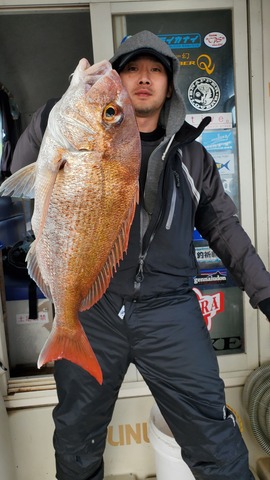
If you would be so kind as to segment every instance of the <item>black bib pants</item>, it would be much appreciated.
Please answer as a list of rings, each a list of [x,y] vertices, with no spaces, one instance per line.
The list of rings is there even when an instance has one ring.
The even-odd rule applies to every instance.
[[[143,301],[124,301],[119,297],[107,291],[101,300],[89,310],[80,314],[81,321],[103,371],[104,383],[100,386],[93,377],[79,367],[65,360],[56,361],[55,376],[59,401],[54,411],[55,431],[54,442],[58,480],[103,480],[103,455],[108,427],[122,382],[130,362],[134,363],[143,377],[181,448],[182,456],[192,471],[195,478],[201,480],[250,480],[254,478],[248,467],[248,453],[233,415],[225,406],[224,385],[220,378],[216,356],[194,292],[188,286],[174,294],[157,297]],[[122,320],[118,314],[124,304],[126,314]]]

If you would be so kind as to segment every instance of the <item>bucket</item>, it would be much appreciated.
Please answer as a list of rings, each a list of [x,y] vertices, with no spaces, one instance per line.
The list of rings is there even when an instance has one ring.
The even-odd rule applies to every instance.
[[[155,403],[151,409],[149,422],[148,435],[150,442],[154,449],[155,454],[156,476],[156,480],[195,480],[195,478],[187,465],[183,460],[181,454],[181,449],[175,440],[157,405]]]

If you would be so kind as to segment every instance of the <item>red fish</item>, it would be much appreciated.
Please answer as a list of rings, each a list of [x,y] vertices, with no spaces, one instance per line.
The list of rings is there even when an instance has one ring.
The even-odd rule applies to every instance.
[[[86,59],[82,59],[74,72],[71,83],[67,91],[51,111],[37,162],[21,169],[4,182],[0,188],[3,195],[36,197],[32,225],[36,237],[27,256],[28,271],[46,297],[52,300],[55,308],[55,315],[52,330],[40,354],[38,361],[39,368],[47,362],[64,358],[79,365],[102,383],[102,371],[78,318],[78,312],[89,308],[99,300],[106,290],[111,278],[127,248],[130,229],[138,199],[138,178],[140,166],[140,139],[134,111],[127,93],[117,73],[106,60],[90,67]]]

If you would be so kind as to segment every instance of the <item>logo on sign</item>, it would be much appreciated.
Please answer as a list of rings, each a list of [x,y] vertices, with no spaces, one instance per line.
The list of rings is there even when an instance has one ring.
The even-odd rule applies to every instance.
[[[182,54],[178,54],[176,55],[179,60],[179,64],[182,66],[194,67],[197,66],[200,70],[204,70],[209,76],[213,73],[215,69],[215,65],[212,60],[210,56],[206,54],[202,54],[197,57],[196,61],[190,58],[190,53],[188,52],[183,52]]]
[[[231,194],[232,194],[233,177],[229,177],[227,176],[222,178],[223,187],[226,193]]]
[[[215,263],[220,261],[220,260],[215,253],[210,247],[206,246],[201,246],[203,247],[195,247],[195,253],[197,262],[201,264],[202,263]]]
[[[226,270],[221,270],[223,271],[205,272],[201,272],[201,274],[193,278],[194,285],[210,285],[219,283],[220,284],[225,284],[227,280]]]
[[[202,135],[202,142],[204,146],[210,153],[214,151],[222,151],[233,150],[234,146],[234,140],[232,131],[231,131],[225,130],[227,131],[211,132],[203,132]]]
[[[201,45],[201,35],[198,33],[186,33],[182,34],[162,34],[158,35],[160,39],[167,43],[170,47],[172,49],[193,48],[199,48]]]
[[[117,426],[109,425],[107,435],[107,440],[110,445],[114,447],[135,444],[133,443],[140,444],[145,443],[149,443],[148,432],[148,426],[146,422],[141,423],[136,423],[135,428],[130,424],[121,424]]]
[[[217,32],[211,32],[206,35],[204,39],[204,42],[208,47],[213,48],[219,48],[225,45],[226,41],[226,37],[223,33]]]
[[[210,331],[212,327],[212,321],[215,316],[219,313],[224,311],[224,292],[218,292],[214,294],[203,295],[201,291],[197,288],[193,288],[193,292],[194,291],[198,299],[204,320],[206,324],[208,330]]]
[[[191,104],[195,109],[203,111],[207,111],[213,109],[218,103],[220,99],[220,89],[218,85],[215,81],[210,78],[206,77],[200,77],[193,81],[190,86],[188,90],[188,98]]]
[[[197,65],[201,70],[205,70],[208,75],[211,75],[213,72],[215,68],[215,63],[214,65],[210,56],[206,54],[201,54],[197,59]]]
[[[212,152],[213,157],[215,161],[217,167],[220,173],[225,174],[229,174],[234,173],[235,170],[234,165],[234,154],[230,153]]]
[[[228,112],[229,113],[211,113],[211,120],[210,124],[205,127],[205,130],[211,130],[228,128],[232,128],[232,114]],[[191,114],[187,114],[186,116],[186,120],[191,124],[195,126],[198,126],[201,121],[207,116],[209,116],[209,114],[198,113],[195,113]]]

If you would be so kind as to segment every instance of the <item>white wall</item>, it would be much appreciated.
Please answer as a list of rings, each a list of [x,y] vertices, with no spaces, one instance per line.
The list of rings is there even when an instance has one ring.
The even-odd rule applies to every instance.
[[[155,473],[154,451],[146,436],[146,430],[153,401],[151,396],[144,397],[123,399],[118,400],[110,427],[105,455],[105,474],[118,475],[132,473],[137,476],[138,480],[142,480]],[[13,447],[15,452],[16,480],[52,480],[55,474],[54,465],[54,453],[52,445],[53,426],[52,415],[52,407],[40,407],[38,408],[13,410],[8,413]],[[257,459],[266,455],[254,439],[242,405],[242,389],[238,387],[226,388],[226,399],[229,406],[233,409],[243,436],[249,450],[251,467],[255,469]]]
[[[147,424],[153,400],[150,396],[137,398],[121,399],[117,402],[113,418],[109,428],[108,441],[105,456],[105,474],[120,474],[135,473],[140,480],[155,472],[154,455],[152,448],[147,439]],[[53,426],[52,415],[52,407],[40,407],[28,409],[12,410],[8,412],[12,442],[14,449],[16,472],[16,480],[44,480],[53,479],[55,475],[54,460],[54,453],[52,445]]]

